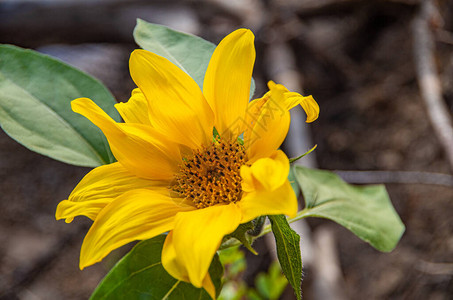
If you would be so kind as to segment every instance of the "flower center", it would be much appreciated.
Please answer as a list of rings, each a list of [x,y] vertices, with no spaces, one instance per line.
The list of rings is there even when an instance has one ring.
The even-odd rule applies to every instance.
[[[221,139],[217,139],[214,143],[200,150],[195,150],[192,156],[183,160],[180,170],[176,176],[176,183],[173,187],[173,190],[193,201],[197,208],[204,208],[218,204],[228,204],[240,200],[242,192],[240,172],[240,167],[246,163],[246,156],[244,146],[237,142],[227,142]]]

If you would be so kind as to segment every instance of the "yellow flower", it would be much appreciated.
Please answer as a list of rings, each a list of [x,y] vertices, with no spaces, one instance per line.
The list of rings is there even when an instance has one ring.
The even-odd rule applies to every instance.
[[[173,277],[203,288],[214,298],[215,290],[208,272],[209,265],[224,236],[234,231],[239,225],[262,215],[286,214],[293,217],[297,212],[297,200],[288,180],[289,160],[279,148],[288,131],[290,120],[289,110],[300,103],[307,113],[307,122],[316,120],[320,109],[312,97],[304,97],[297,93],[289,92],[284,86],[269,82],[270,91],[261,98],[248,102],[252,72],[255,58],[254,37],[250,30],[239,29],[225,37],[214,51],[206,72],[202,91],[190,76],[164,58],[144,50],[135,50],[130,57],[130,73],[137,86],[128,102],[115,105],[126,123],[116,123],[90,99],[82,98],[72,101],[72,109],[88,118],[103,131],[118,162],[96,168],[87,174],[75,188],[67,200],[63,200],[57,207],[56,218],[71,222],[75,216],[85,215],[94,221],[83,242],[80,258],[80,269],[100,261],[113,250],[134,240],[145,240],[168,231],[162,253],[162,265]],[[214,127],[217,133],[213,138]]]

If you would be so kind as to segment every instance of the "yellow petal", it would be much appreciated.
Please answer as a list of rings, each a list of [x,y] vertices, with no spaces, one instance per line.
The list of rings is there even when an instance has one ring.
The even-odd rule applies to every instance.
[[[244,223],[252,220],[261,215],[273,215],[284,214],[295,218],[298,209],[297,198],[288,180],[286,180],[280,187],[273,191],[261,190],[245,194],[242,199],[237,203],[240,208],[243,216],[241,223]]]
[[[121,195],[105,207],[98,215],[83,241],[80,258],[80,267],[81,269],[100,261],[113,250],[135,240],[142,240],[151,238],[157,235],[170,230],[174,227],[175,215],[179,212],[194,210],[193,206],[178,204],[181,200],[172,198],[161,193],[150,190],[140,189],[142,190],[134,190]]]
[[[279,107],[275,106],[275,102],[271,101],[267,101],[262,108],[259,116],[252,128],[252,130],[248,131],[244,134],[244,141],[250,163],[252,163],[258,159],[268,157],[276,150],[280,147],[286,136],[289,129],[290,119],[290,115],[287,110],[283,110]]]
[[[56,220],[65,218],[67,223],[71,222],[75,216],[83,215],[93,220],[95,219],[100,210],[120,195],[130,190],[144,188],[152,188],[156,189],[160,185],[162,190],[169,182],[158,182],[140,178],[133,175],[118,162],[98,167],[89,172],[79,183],[70,194],[67,200],[61,201],[57,207],[56,214]]]
[[[240,173],[243,180],[242,187],[245,192],[251,192],[261,190],[273,191],[281,186],[287,179],[290,167],[289,160],[283,151],[277,149],[270,157],[258,159],[250,166],[245,165],[241,166]]]
[[[261,113],[263,107],[266,103],[268,99],[267,93],[264,97],[250,101],[246,112],[245,121],[246,125],[244,133],[244,137],[248,137],[252,131],[256,123]]]
[[[166,238],[163,246],[161,258],[162,264],[166,271],[173,277],[181,281],[190,282],[189,276],[186,268],[181,262],[178,258],[174,245],[173,238],[173,231],[170,231]]]
[[[289,173],[289,161],[287,157],[281,150],[276,150],[270,157],[259,159],[250,166],[245,165],[241,167],[240,172],[242,180],[242,186],[244,193],[243,197],[238,203],[243,215],[242,223],[247,222],[261,215],[284,214],[294,216],[297,212],[297,199],[287,178]]]
[[[170,139],[175,142],[181,143],[193,149],[206,145],[212,140],[212,133],[214,122],[214,116],[200,89],[196,83],[190,76],[166,59],[153,53],[143,50],[135,50],[132,54],[130,60],[130,70],[132,78],[144,94],[148,101],[149,115],[152,126],[156,128]]]
[[[177,279],[186,282],[190,282],[188,273],[185,267],[178,259],[174,245],[173,238],[173,231],[170,231],[165,240],[162,251],[162,263],[167,272]],[[215,299],[216,293],[214,285],[208,272],[202,282],[202,286],[208,293],[212,299]]]
[[[251,138],[250,136],[261,115],[265,115],[264,119],[259,121],[263,123],[261,127],[267,126],[266,123],[269,118],[273,118],[275,114],[283,114],[286,110],[290,110],[287,106],[285,94],[288,90],[282,85],[277,85],[273,82],[269,81],[268,85],[270,89],[262,98],[255,99],[249,102],[246,114],[245,120],[247,125],[244,134],[244,139],[247,140]]]
[[[100,211],[108,204],[114,199],[110,198],[102,198],[89,201],[75,202],[67,200],[63,200],[59,203],[57,207],[55,216],[57,220],[64,219],[67,224],[73,221],[74,217],[82,215],[94,220]]]
[[[213,283],[209,273],[208,272],[203,281],[202,286],[207,292],[210,296],[211,298],[215,300],[216,298],[216,292],[215,287]]]
[[[320,109],[319,110],[319,106],[312,96],[303,96],[298,93],[294,92],[289,92],[287,88],[280,84],[276,84],[272,81],[268,81],[268,86],[270,90],[278,90],[281,94],[282,92],[284,97],[282,99],[284,107],[289,110],[296,106],[300,104],[306,113],[307,117],[306,122],[309,123],[314,121],[318,118]]]
[[[206,98],[213,110],[215,115],[215,126],[220,135],[225,138],[234,140],[243,132],[245,124],[244,120],[249,98],[251,80],[255,58],[254,37],[253,33],[249,30],[243,29],[238,29],[227,36],[222,40],[216,48],[211,58],[205,75],[203,87],[203,92]]]
[[[151,125],[148,113],[148,103],[143,93],[137,88],[132,91],[131,97],[128,102],[123,103],[123,102],[115,104],[115,107],[118,111],[123,119],[127,123],[138,123],[151,126]]]
[[[241,182],[242,190],[245,192],[250,192],[255,191],[257,186],[260,186],[260,184],[257,180],[257,179],[253,177],[252,170],[249,166],[241,166],[240,171],[240,175],[242,179],[242,184]]]
[[[92,101],[86,98],[79,98],[71,102],[73,111],[82,114],[102,130],[106,137],[110,145],[112,152],[118,161],[133,174],[140,177],[156,180],[170,180],[174,177],[174,173],[179,169],[178,165],[181,161],[181,155],[178,145],[170,141],[164,136],[151,127],[141,124],[133,124],[117,123]]]
[[[223,236],[234,231],[237,227],[241,219],[241,212],[235,203],[227,205],[219,205],[193,211],[180,213],[176,217],[175,224],[171,242],[165,243],[162,254],[162,262],[165,269],[174,277],[178,279],[187,281],[187,279],[196,287],[202,287],[210,265],[214,255],[220,245]]]
[[[307,116],[306,122],[309,123],[314,121],[318,118],[320,109],[318,104],[311,95],[310,96],[304,97],[300,100],[300,104],[304,110],[306,112]]]
[[[307,118],[306,122],[312,122],[319,116],[319,107],[315,100],[310,96],[304,97],[297,93],[293,92],[289,92],[287,88],[280,84],[269,81],[268,85],[270,90],[262,98],[253,100],[249,103],[245,120],[247,125],[244,134],[244,140],[250,162],[253,162],[260,158],[266,157],[280,146],[286,136],[289,129],[290,119],[289,110],[299,104],[301,104],[307,114]]]

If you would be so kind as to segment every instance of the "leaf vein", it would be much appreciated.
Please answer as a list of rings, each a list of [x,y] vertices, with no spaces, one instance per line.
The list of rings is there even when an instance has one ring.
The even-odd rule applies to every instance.
[[[168,298],[173,291],[174,291],[181,281],[179,280],[178,280],[167,293],[162,299],[163,300],[168,299]]]
[[[111,294],[114,291],[126,281],[130,279],[136,275],[146,270],[150,269],[159,265],[161,265],[161,262],[159,262],[145,267],[129,274],[129,276],[118,282],[116,286],[112,288],[109,292],[102,297],[102,298],[107,299],[107,296]],[[163,299],[165,299],[164,297]]]

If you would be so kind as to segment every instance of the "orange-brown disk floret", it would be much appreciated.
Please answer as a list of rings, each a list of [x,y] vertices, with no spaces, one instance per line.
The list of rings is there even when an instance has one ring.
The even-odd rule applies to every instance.
[[[204,208],[218,204],[226,204],[240,200],[242,192],[240,172],[240,167],[247,162],[244,146],[237,142],[228,142],[221,139],[217,138],[213,144],[200,150],[195,150],[192,156],[185,159],[181,165],[180,170],[177,174],[175,184],[172,189],[191,201],[195,204],[197,208]]]

